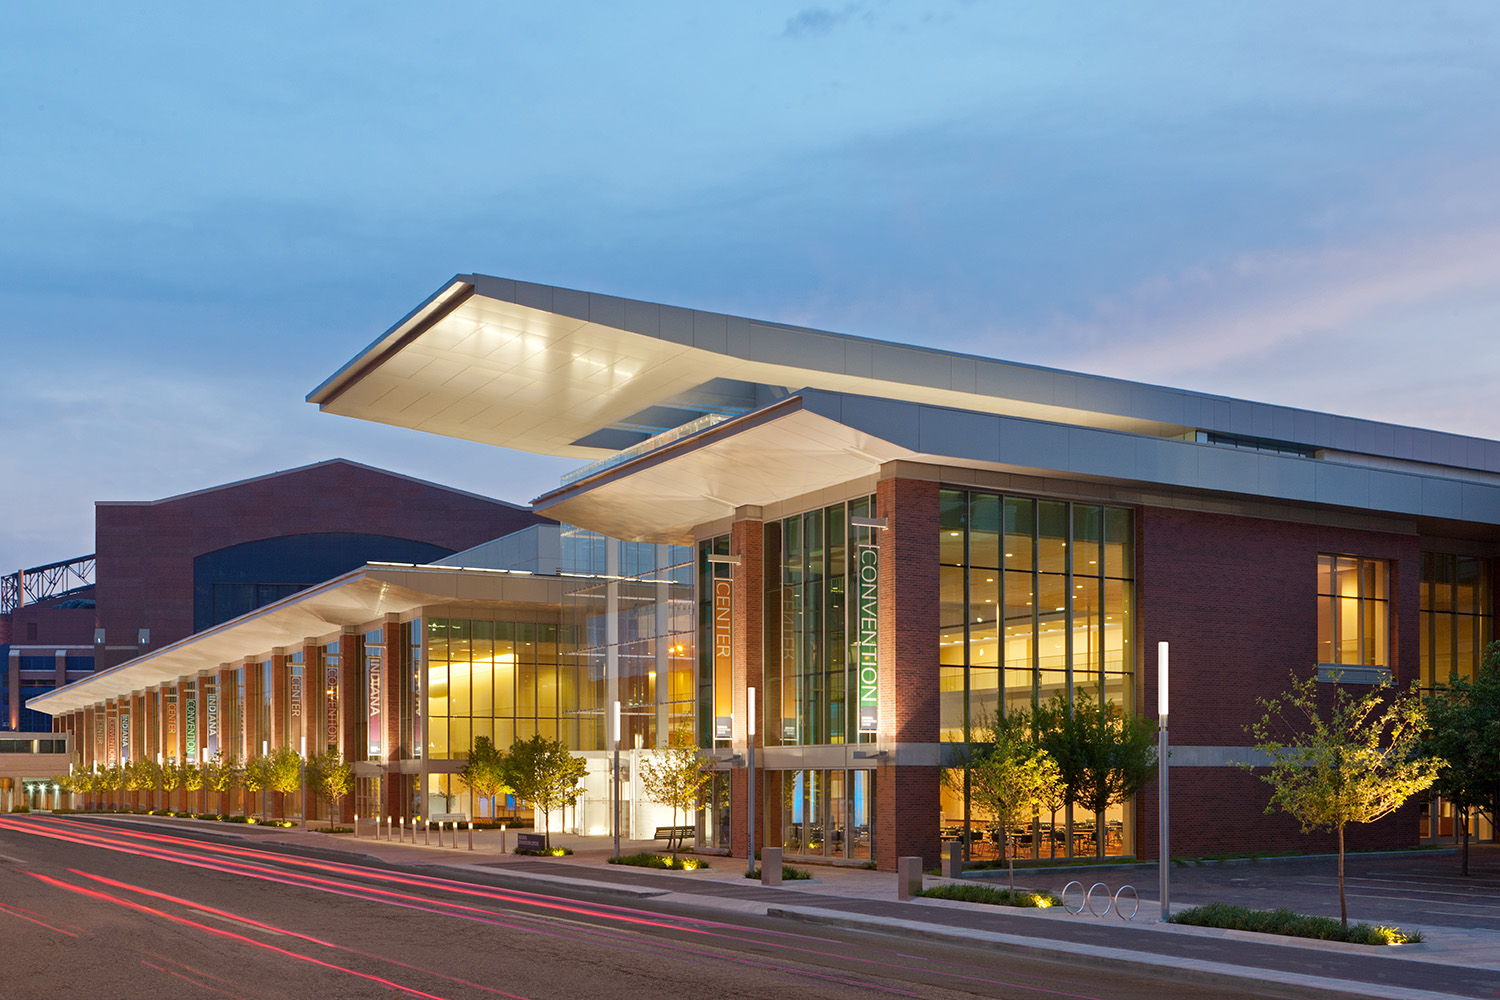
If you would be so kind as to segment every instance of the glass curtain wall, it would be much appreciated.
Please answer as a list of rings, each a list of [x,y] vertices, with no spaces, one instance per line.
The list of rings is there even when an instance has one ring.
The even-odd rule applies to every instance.
[[[575,642],[565,644],[564,663],[579,694],[575,708],[581,750],[606,750],[606,709],[616,697],[622,706],[622,748],[664,746],[671,731],[679,727],[691,734],[695,698],[693,652],[693,549],[689,546],[623,542],[570,526],[562,534],[563,571],[581,578],[563,596],[563,617]]]
[[[1084,692],[1097,704],[1113,703],[1128,713],[1134,711],[1134,512],[1127,508],[960,490],[940,492],[940,600],[939,643],[940,739],[955,745],[983,738],[987,726],[1006,714],[1030,712],[1059,695],[1070,705]],[[1126,807],[1116,806],[1101,818],[1068,809],[1040,817],[1024,830],[1003,832],[1023,855],[1094,854],[1101,839],[1106,853],[1121,854],[1132,850]],[[941,817],[944,839],[962,839],[975,855],[999,855],[1001,846],[986,817],[972,806],[962,769],[954,769],[944,780]]]
[[[874,496],[865,496],[764,524],[764,742],[768,745],[829,745],[875,741],[877,733],[859,731],[857,697],[857,609],[852,597],[858,547],[877,543],[878,529],[851,525],[850,518],[875,518]]]
[[[1455,677],[1473,680],[1493,635],[1493,609],[1489,561],[1483,558],[1433,552],[1423,552],[1419,590],[1420,622],[1420,688],[1428,695],[1447,685]],[[1419,827],[1422,839],[1453,842],[1459,837],[1459,818],[1452,805],[1436,794],[1421,804]],[[1496,840],[1495,818],[1476,813],[1471,818],[1471,837],[1480,840]]]
[[[766,776],[767,796],[779,796],[781,820],[780,827],[782,847],[787,855],[835,859],[868,860],[874,856],[873,822],[875,773],[869,770],[821,769],[798,769],[770,772]]]

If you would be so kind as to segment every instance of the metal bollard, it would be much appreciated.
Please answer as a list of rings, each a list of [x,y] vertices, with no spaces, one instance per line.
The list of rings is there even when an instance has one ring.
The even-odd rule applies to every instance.
[[[943,854],[942,872],[944,877],[954,879],[959,879],[963,877],[963,847],[960,841],[950,841],[944,843]]]
[[[359,835],[359,814],[354,812],[353,823],[353,839],[358,839]]]
[[[474,825],[472,821],[469,821],[468,826],[468,850],[473,851],[474,849],[473,833],[474,829]]]
[[[388,814],[386,818],[386,840],[389,841],[393,840],[393,818]]]
[[[403,815],[400,819],[400,831],[401,835],[400,839],[404,844],[406,837],[406,833],[404,819]]]
[[[897,888],[899,900],[909,900],[922,891],[923,887],[923,860],[919,857],[902,857],[897,859]]]
[[[431,842],[431,823],[430,819],[424,822],[424,846],[430,846]]]
[[[783,866],[783,848],[768,848],[761,849],[761,884],[768,886],[778,886],[782,884]]]

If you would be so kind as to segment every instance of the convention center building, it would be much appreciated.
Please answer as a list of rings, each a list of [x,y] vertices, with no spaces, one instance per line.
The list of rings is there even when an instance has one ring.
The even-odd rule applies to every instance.
[[[576,556],[527,567],[500,540],[423,565],[370,564],[27,703],[83,744],[83,760],[106,759],[123,710],[161,734],[169,698],[215,715],[237,751],[315,734],[358,760],[374,810],[453,811],[451,776],[478,734],[505,744],[533,732],[555,733],[604,768],[609,705],[622,702],[629,749],[663,745],[673,730],[691,731],[717,768],[698,821],[700,846],[745,854],[748,835],[793,857],[894,866],[897,856],[937,857],[943,840],[962,839],[976,856],[997,849],[954,771],[975,731],[1000,714],[1086,697],[1155,719],[1158,642],[1172,648],[1172,852],[1183,854],[1324,849],[1286,816],[1264,814],[1267,786],[1236,764],[1256,761],[1246,730],[1293,674],[1326,683],[1436,686],[1473,671],[1493,634],[1495,557],[1500,554],[1500,442],[484,276],[458,275],[316,388],[307,398],[326,412],[580,461],[580,467],[532,505]],[[1067,805],[1006,839],[1024,854],[1157,856],[1156,786],[1097,815]],[[1402,846],[1453,838],[1452,808],[1432,797],[1349,834],[1351,847]],[[587,799],[572,826],[603,833]],[[204,752],[179,726],[169,753]]]

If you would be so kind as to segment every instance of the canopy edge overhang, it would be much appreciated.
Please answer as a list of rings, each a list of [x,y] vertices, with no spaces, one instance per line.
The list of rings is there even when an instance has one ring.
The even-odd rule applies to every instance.
[[[29,700],[26,707],[55,716],[188,677],[280,648],[299,646],[307,639],[432,605],[472,603],[555,606],[561,602],[563,579],[508,571],[373,562],[334,579],[101,672]]]

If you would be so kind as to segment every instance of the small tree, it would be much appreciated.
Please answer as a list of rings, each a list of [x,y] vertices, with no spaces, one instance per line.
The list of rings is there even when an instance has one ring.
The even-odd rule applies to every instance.
[[[491,819],[496,817],[496,798],[501,791],[510,791],[505,781],[504,767],[505,753],[497,749],[489,737],[481,736],[476,738],[473,748],[469,752],[465,767],[459,773],[459,779],[475,796],[491,800]]]
[[[677,818],[679,811],[689,816],[697,808],[702,789],[713,776],[689,732],[679,728],[671,733],[668,747],[649,750],[640,766],[640,775],[642,786],[649,797],[672,808],[674,828],[678,826]],[[676,862],[680,841],[675,835],[669,840],[673,861]]]
[[[204,787],[204,780],[205,774],[203,769],[200,765],[183,762],[177,765],[182,775],[181,782],[185,793],[197,793]],[[187,804],[187,794],[184,795],[186,811],[192,811],[191,805]]]
[[[284,795],[300,792],[302,777],[302,757],[288,746],[281,746],[271,751],[266,760],[265,787],[275,793]],[[281,815],[285,815],[284,802]]]
[[[561,741],[550,739],[538,733],[526,741],[515,743],[504,757],[503,768],[504,783],[520,798],[530,802],[534,810],[542,813],[546,848],[550,850],[550,811],[571,805],[582,792],[581,783],[587,772],[587,761],[570,753]]]
[[[227,815],[230,810],[230,804],[225,801],[225,796],[231,796],[243,783],[243,770],[237,761],[224,755],[222,751],[218,751],[203,767],[203,783],[204,787],[220,796],[220,810]]]
[[[317,799],[327,803],[329,808],[329,830],[335,828],[336,806],[349,792],[352,786],[352,769],[336,750],[311,754],[306,763],[306,776],[308,784]]]
[[[1426,701],[1428,727],[1422,742],[1422,756],[1439,763],[1433,789],[1453,806],[1462,837],[1461,866],[1462,875],[1469,876],[1469,841],[1474,811],[1490,814],[1492,824],[1500,813],[1500,685],[1500,643],[1491,643],[1474,681],[1456,676]]]
[[[1037,713],[1037,724],[1040,744],[1059,767],[1067,803],[1084,808],[1095,815],[1095,855],[1102,857],[1105,851],[1102,823],[1108,809],[1133,797],[1153,775],[1156,764],[1155,725],[1149,719],[1127,714],[1112,700],[1100,705],[1086,690],[1078,689],[1070,706],[1061,692]]]
[[[172,797],[174,792],[182,786],[184,774],[183,768],[175,762],[168,762],[162,765],[160,772],[160,785],[165,795],[165,808],[169,810],[173,809]]]
[[[1339,898],[1342,924],[1347,927],[1344,869],[1345,827],[1351,823],[1372,823],[1391,813],[1413,795],[1433,785],[1439,763],[1418,756],[1425,720],[1425,711],[1416,690],[1397,694],[1389,683],[1377,684],[1363,696],[1355,697],[1344,686],[1334,683],[1331,695],[1322,690],[1315,675],[1301,681],[1293,673],[1289,689],[1274,698],[1260,700],[1267,714],[1247,729],[1259,752],[1270,758],[1269,772],[1261,777],[1273,789],[1266,813],[1284,810],[1298,820],[1304,832],[1329,828],[1337,833]]]
[[[1062,773],[1056,761],[1033,739],[1029,718],[1021,714],[984,723],[978,726],[969,769],[971,802],[989,814],[991,830],[1000,843],[1009,868],[1010,888],[1014,894],[1014,852],[1009,849],[1009,830],[1030,818],[1037,808],[1056,798],[1062,785]]]
[[[242,768],[243,782],[245,788],[249,793],[256,794],[260,793],[268,787],[270,761],[268,755],[254,755],[247,758]],[[247,795],[245,814],[249,813],[249,803]],[[264,819],[264,809],[258,809],[257,813]]]

